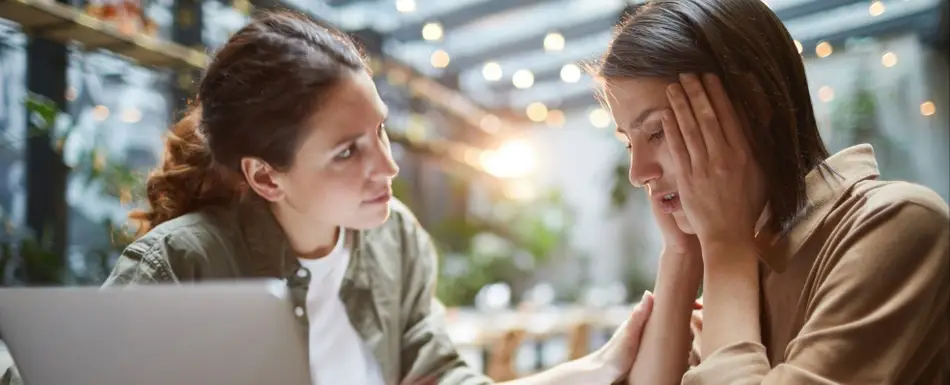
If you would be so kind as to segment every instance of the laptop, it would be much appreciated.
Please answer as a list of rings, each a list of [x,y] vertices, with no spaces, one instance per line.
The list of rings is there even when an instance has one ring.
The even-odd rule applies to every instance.
[[[94,287],[32,288],[0,289],[0,330],[25,383],[29,385],[140,385],[198,384],[258,385],[263,384],[310,385],[306,340],[295,320],[285,283],[276,280],[186,285],[149,285],[102,289]]]

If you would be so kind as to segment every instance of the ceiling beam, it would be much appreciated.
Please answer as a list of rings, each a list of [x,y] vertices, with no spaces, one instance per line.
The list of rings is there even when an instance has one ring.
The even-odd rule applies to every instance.
[[[432,21],[437,21],[442,25],[445,35],[449,34],[452,29],[456,29],[474,22],[485,17],[502,13],[511,10],[543,3],[550,0],[485,0],[470,3],[440,14],[433,15],[425,20],[420,20],[406,24],[389,33],[389,37],[404,42],[422,40],[421,31],[425,23]]]

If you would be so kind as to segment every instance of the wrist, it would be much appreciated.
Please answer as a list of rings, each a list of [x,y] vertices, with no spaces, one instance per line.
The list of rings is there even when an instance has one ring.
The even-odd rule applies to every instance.
[[[668,250],[664,250],[660,256],[658,270],[657,274],[658,284],[664,281],[672,282],[681,284],[685,282],[695,282],[697,286],[702,279],[704,267],[704,262],[702,252],[692,253],[680,253]]]
[[[614,365],[610,364],[609,359],[603,356],[607,353],[599,349],[579,359],[564,364],[571,366],[571,371],[578,374],[578,379],[583,379],[583,383],[612,383],[626,374],[622,372]]]

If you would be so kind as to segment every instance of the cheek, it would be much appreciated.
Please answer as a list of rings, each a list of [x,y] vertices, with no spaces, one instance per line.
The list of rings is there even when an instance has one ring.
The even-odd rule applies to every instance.
[[[685,234],[694,235],[696,234],[691,224],[685,214],[681,211],[673,213],[673,216],[678,228]]]

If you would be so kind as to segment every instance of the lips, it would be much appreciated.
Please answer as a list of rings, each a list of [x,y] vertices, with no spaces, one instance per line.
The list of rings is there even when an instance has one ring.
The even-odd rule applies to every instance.
[[[665,192],[651,194],[651,200],[666,213],[672,213],[677,211],[681,208],[679,196],[676,191],[669,191]]]
[[[392,190],[388,186],[385,190],[364,201],[365,203],[372,204],[386,203],[390,200],[392,196]]]

